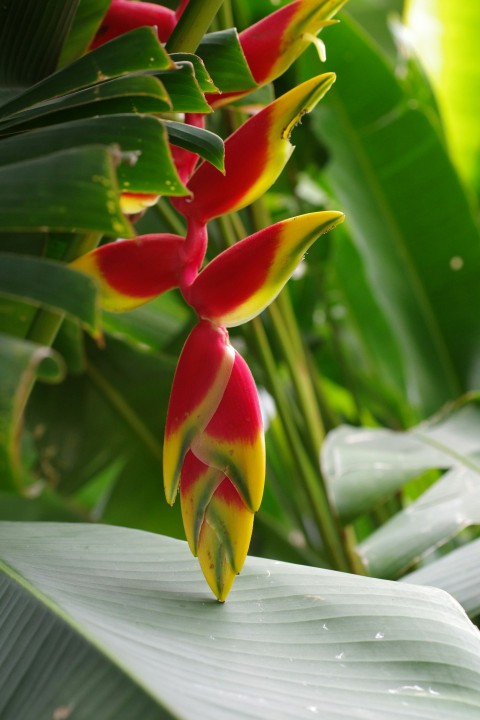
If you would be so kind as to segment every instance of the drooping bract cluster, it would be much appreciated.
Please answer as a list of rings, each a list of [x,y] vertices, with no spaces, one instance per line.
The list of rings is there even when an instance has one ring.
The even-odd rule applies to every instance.
[[[190,549],[197,556],[208,584],[219,600],[224,600],[243,565],[251,537],[254,514],[261,504],[265,475],[265,449],[261,415],[255,383],[247,364],[229,342],[228,328],[249,321],[271,303],[292,274],[308,248],[319,237],[344,219],[341,212],[316,212],[282,221],[237,242],[202,268],[208,241],[208,221],[242,208],[258,199],[277,178],[294,150],[288,136],[303,114],[311,110],[334,83],[335,75],[328,73],[312,78],[284,94],[248,120],[225,141],[225,174],[205,161],[196,166],[197,158],[186,151],[174,155],[191,195],[171,201],[187,222],[187,237],[169,234],[147,235],[111,243],[77,259],[72,266],[97,278],[105,307],[116,312],[132,309],[177,286],[199,320],[187,339],[179,359],[168,408],[164,445],[164,484],[167,501],[172,505],[179,490],[184,526]],[[256,81],[261,85],[284,71],[307,44],[303,32],[314,36],[344,2],[340,0],[315,1],[296,0],[241,34],[242,45]],[[130,5],[148,13],[157,12],[171,24],[171,11],[152,11],[151,4],[114,0],[105,21],[110,38],[115,36],[116,21],[122,32],[127,29],[126,10],[131,22],[137,22]],[[262,59],[265,36],[275,53],[268,62]]]

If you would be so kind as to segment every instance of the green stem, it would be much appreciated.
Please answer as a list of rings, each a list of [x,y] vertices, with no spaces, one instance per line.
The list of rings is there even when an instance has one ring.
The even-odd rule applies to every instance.
[[[34,316],[27,334],[27,339],[33,342],[43,345],[51,346],[54,341],[63,321],[64,317],[63,313],[55,313],[48,310],[39,309]],[[65,254],[64,258],[65,262],[69,262],[78,257],[94,249],[98,244],[102,234],[94,233],[90,233],[83,235],[79,235],[74,238]]]
[[[218,12],[218,19],[220,28],[224,29],[228,29],[234,27],[235,23],[232,9],[230,0],[224,0]]]
[[[256,345],[269,381],[270,389],[275,400],[278,412],[286,431],[292,454],[295,459],[299,472],[299,476],[303,483],[311,504],[311,508],[325,547],[325,552],[328,560],[336,569],[348,572],[352,570],[351,560],[344,546],[341,529],[332,513],[319,473],[311,464],[291,415],[290,409],[278,377],[274,358],[261,320],[258,317],[251,321]]]
[[[294,330],[290,322],[287,328],[286,317],[281,313],[279,305],[280,297],[268,308],[273,327],[289,370],[290,376],[298,398],[300,408],[305,419],[305,424],[310,453],[317,463],[320,449],[325,434],[322,420],[319,413],[314,391],[311,385],[304,355],[297,346],[295,335],[298,330],[296,326]]]
[[[180,217],[179,217],[165,198],[160,198],[155,206],[155,210],[166,223],[174,233],[184,236],[186,235],[186,228],[184,223]]]
[[[191,0],[187,6],[167,43],[166,48],[169,53],[176,52],[195,52],[204,35],[222,4],[223,0]]]

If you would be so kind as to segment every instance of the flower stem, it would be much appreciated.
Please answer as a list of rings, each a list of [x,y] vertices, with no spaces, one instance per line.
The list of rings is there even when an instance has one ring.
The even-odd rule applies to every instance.
[[[190,0],[172,34],[166,46],[167,52],[195,52],[203,36],[208,29],[217,12],[222,4],[223,0]]]
[[[310,501],[312,511],[324,544],[326,557],[333,567],[339,570],[348,572],[353,570],[351,560],[343,543],[342,532],[331,510],[322,482],[319,482],[320,476],[320,471],[313,467],[303,445],[301,438],[292,418],[289,406],[279,379],[273,355],[261,320],[257,317],[251,321],[256,346],[262,361],[277,408],[280,417],[285,428],[291,451],[297,465],[300,477]]]

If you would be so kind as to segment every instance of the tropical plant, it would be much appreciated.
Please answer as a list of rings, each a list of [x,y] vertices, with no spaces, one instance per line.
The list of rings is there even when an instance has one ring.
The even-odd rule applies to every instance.
[[[349,718],[477,718],[480,710],[480,609],[479,326],[475,310],[479,290],[478,145],[470,128],[457,143],[466,94],[474,98],[477,73],[463,75],[451,108],[448,75],[429,84],[428,35],[420,44],[426,73],[413,52],[410,38],[426,36],[413,0],[404,11],[412,36],[401,23],[402,0],[358,0],[343,11],[344,0],[223,0],[186,0],[159,4],[134,0],[18,0],[0,5],[0,717],[6,720],[60,718]],[[450,32],[449,0],[437,0],[428,10]],[[184,536],[215,596],[214,601],[184,541]],[[455,15],[458,28],[471,15]]]

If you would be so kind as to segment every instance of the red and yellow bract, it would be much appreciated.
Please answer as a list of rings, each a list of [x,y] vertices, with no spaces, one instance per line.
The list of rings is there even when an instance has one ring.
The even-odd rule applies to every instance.
[[[205,224],[211,219],[242,208],[259,198],[276,180],[294,150],[289,138],[293,128],[305,113],[310,112],[335,82],[335,73],[326,73],[308,80],[281,96],[245,122],[238,130],[228,137],[225,143],[225,175],[205,161],[195,171],[187,186],[194,198],[176,198],[171,201],[184,216]]]

